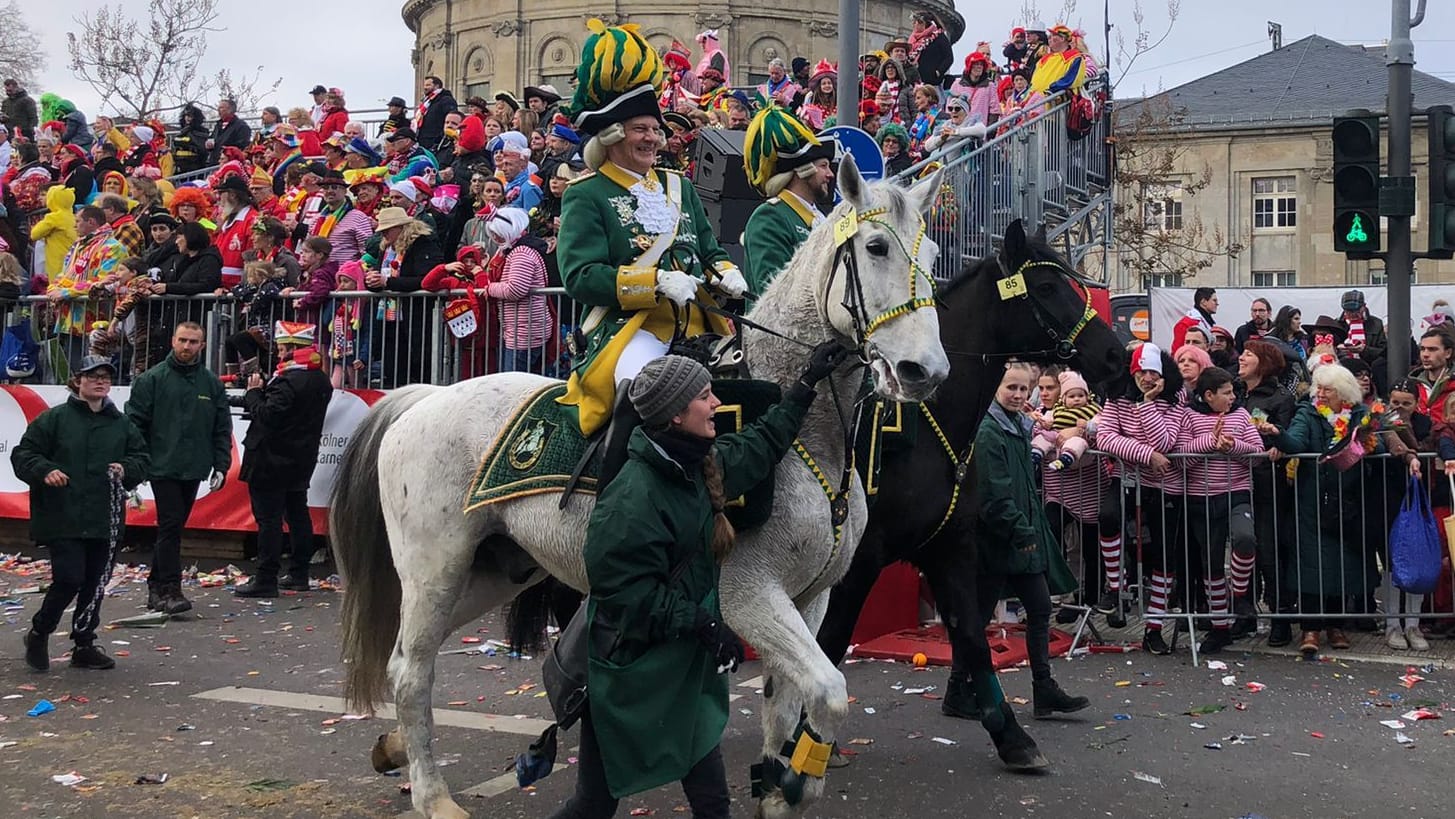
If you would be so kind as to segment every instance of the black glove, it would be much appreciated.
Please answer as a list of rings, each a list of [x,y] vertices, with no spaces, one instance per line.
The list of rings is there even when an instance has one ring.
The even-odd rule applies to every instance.
[[[700,612],[694,630],[699,640],[713,655],[719,671],[736,671],[745,658],[745,650],[739,637],[723,622],[710,616],[705,612]]]
[[[851,351],[836,340],[832,339],[821,343],[815,347],[811,355],[810,361],[800,377],[800,381],[811,388],[835,370],[848,356]]]

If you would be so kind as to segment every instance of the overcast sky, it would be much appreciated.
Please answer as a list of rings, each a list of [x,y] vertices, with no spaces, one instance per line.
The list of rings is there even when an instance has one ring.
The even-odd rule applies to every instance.
[[[413,39],[399,14],[400,0],[369,2],[357,0],[225,0],[219,24],[228,31],[212,35],[202,67],[207,74],[225,67],[248,74],[261,64],[265,78],[283,78],[277,96],[265,101],[285,107],[310,101],[306,92],[316,83],[343,88],[352,109],[377,108],[393,94],[414,101],[409,53]],[[1389,36],[1389,3],[1345,0],[1182,0],[1180,14],[1166,40],[1126,69],[1113,61],[1113,76],[1119,80],[1118,97],[1173,87],[1248,59],[1270,48],[1266,25],[1271,17],[1282,25],[1285,45],[1313,33],[1348,43],[1378,44]],[[97,94],[72,76],[66,66],[65,32],[76,27],[70,15],[101,5],[98,1],[18,0],[30,24],[39,31],[49,62],[35,91],[53,90],[72,100],[88,115],[102,109]],[[1417,69],[1455,82],[1455,4],[1434,0],[1423,25],[1414,32]],[[981,39],[992,41],[996,57],[1010,27],[1018,23],[1027,0],[958,0],[957,5],[970,24],[956,51],[959,60]],[[1104,54],[1102,1],[1079,0],[1069,22],[1086,30],[1099,57]],[[1117,30],[1130,41],[1134,33],[1133,0],[1110,0],[1114,50]],[[1145,26],[1157,38],[1167,29],[1167,0],[1144,0]],[[1043,22],[1054,24],[1065,0],[1038,0]],[[143,16],[147,0],[118,0],[122,9]],[[1006,10],[1002,15],[985,10],[997,6]],[[682,32],[684,42],[695,32]]]

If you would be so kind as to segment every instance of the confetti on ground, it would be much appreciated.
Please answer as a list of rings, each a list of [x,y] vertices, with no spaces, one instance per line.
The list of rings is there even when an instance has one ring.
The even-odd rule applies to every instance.
[[[1162,787],[1163,783],[1160,777],[1155,776],[1138,771],[1133,771],[1133,777],[1137,780]]]
[[[1265,685],[1259,682],[1249,681],[1251,682],[1246,683],[1246,688],[1253,693],[1257,693],[1266,689]]]
[[[865,746],[874,744],[874,739],[870,738],[852,738],[848,741],[850,745],[858,745]]]
[[[957,745],[958,741],[951,739],[937,736],[932,738],[932,741],[943,745],[950,746]]]
[[[75,771],[66,773],[51,776],[52,781],[67,787],[73,787],[89,780]]]

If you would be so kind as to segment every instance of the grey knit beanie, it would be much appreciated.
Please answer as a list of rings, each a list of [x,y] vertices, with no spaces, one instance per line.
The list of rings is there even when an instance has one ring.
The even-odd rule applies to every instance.
[[[711,381],[710,374],[702,365],[692,359],[677,355],[665,355],[646,364],[632,382],[629,391],[629,398],[642,420],[643,425],[649,427],[664,427],[677,415],[683,411]]]

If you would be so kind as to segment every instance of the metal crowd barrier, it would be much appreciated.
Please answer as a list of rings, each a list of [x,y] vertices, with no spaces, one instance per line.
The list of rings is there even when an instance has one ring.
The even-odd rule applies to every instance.
[[[1034,108],[994,125],[988,139],[959,141],[933,154],[894,178],[906,184],[918,177],[933,163],[944,167],[942,201],[929,218],[928,233],[942,251],[936,270],[936,278],[951,279],[966,261],[988,256],[1013,219],[1021,218],[1030,225],[1042,225],[1048,216],[1068,221],[1110,185],[1110,110],[1101,111],[1090,133],[1071,142],[1066,127],[1072,104],[1071,96],[1058,93]]]
[[[470,377],[509,370],[527,371],[557,377],[568,375],[571,360],[566,337],[585,313],[560,287],[535,290],[519,303],[479,296],[480,312],[474,331],[457,338],[447,323],[447,315],[473,314],[464,291],[404,293],[338,290],[314,304],[297,293],[256,306],[242,303],[228,295],[150,296],[140,300],[120,320],[96,331],[95,321],[110,322],[119,302],[115,295],[55,302],[36,295],[0,306],[0,316],[8,328],[26,319],[40,348],[35,374],[9,378],[13,383],[62,384],[70,368],[85,354],[95,352],[112,357],[118,363],[119,384],[167,357],[172,329],[189,319],[203,325],[207,345],[204,352],[206,364],[219,374],[243,376],[254,367],[267,375],[274,367],[271,339],[273,324],[279,319],[314,323],[316,343],[338,387],[387,389],[413,383],[451,384]],[[85,332],[68,328],[61,314],[78,318],[71,326],[92,328]],[[539,306],[545,310],[515,309],[515,305]]]
[[[1275,619],[1324,630],[1373,620],[1381,637],[1392,623],[1402,627],[1409,618],[1449,620],[1455,616],[1451,611],[1419,610],[1429,595],[1410,595],[1395,587],[1391,579],[1390,530],[1406,493],[1408,472],[1405,460],[1386,454],[1369,455],[1331,481],[1323,469],[1298,472],[1288,464],[1319,458],[1316,454],[1287,455],[1273,463],[1263,454],[1239,457],[1250,465],[1252,490],[1243,497],[1226,493],[1203,497],[1196,485],[1174,494],[1143,483],[1137,478],[1109,478],[1107,467],[1114,457],[1094,450],[1065,472],[1044,471],[1043,501],[1083,590],[1082,603],[1090,606],[1106,586],[1101,544],[1119,534],[1120,544],[1111,563],[1120,563],[1123,605],[1144,624],[1152,617],[1182,635],[1191,635],[1195,662],[1199,632],[1204,634],[1215,615],[1231,617],[1243,571],[1261,638]],[[1448,510],[1452,504],[1447,482],[1432,453],[1421,453],[1422,487],[1433,509]],[[1229,456],[1173,453],[1168,475],[1182,478],[1208,461],[1227,460]],[[1453,577],[1448,561],[1442,570],[1446,586]],[[1227,600],[1227,607],[1210,605],[1210,600]]]

